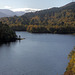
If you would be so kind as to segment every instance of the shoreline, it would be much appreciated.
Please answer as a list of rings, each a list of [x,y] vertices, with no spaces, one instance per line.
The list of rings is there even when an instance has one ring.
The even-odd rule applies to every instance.
[[[75,33],[56,33],[44,32],[34,32],[22,31],[14,31],[17,32],[27,32],[33,34],[59,34],[70,35],[75,35]]]

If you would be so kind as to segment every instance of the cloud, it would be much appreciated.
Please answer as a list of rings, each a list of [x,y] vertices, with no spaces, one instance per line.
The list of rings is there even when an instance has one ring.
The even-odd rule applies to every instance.
[[[9,9],[15,12],[19,11],[28,12],[33,12],[41,10],[42,9],[38,9],[30,8],[15,8],[15,9],[9,6],[4,6],[5,9]]]
[[[11,7],[9,6],[4,6],[5,9],[11,9]]]
[[[42,9],[38,9],[28,8],[15,8],[17,9],[13,9],[11,10],[15,12],[18,11],[29,12],[33,12],[41,10]]]

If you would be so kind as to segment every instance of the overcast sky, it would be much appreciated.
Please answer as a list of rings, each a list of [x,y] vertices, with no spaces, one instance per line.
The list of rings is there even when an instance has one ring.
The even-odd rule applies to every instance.
[[[54,7],[59,7],[71,2],[73,1],[71,0],[0,0],[0,9],[10,9],[14,11],[24,11],[25,10],[30,11],[30,10],[34,11],[42,9],[46,9]]]

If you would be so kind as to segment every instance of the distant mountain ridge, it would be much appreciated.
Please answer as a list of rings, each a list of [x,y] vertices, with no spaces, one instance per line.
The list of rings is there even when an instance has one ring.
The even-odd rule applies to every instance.
[[[24,14],[26,12],[14,12],[8,9],[0,9],[0,18],[3,17],[12,17],[16,15],[16,16],[20,16]]]
[[[65,10],[71,9],[75,9],[75,2],[72,2],[70,3],[58,8],[59,7],[54,7],[52,8],[39,11],[27,13],[23,14],[25,15],[33,13],[34,14],[38,14],[42,12],[44,12],[49,13],[53,11],[54,12],[60,12],[62,10],[67,9]]]
[[[70,10],[70,9],[74,11],[75,9],[75,2],[72,2],[70,3],[58,8],[59,7],[54,7],[49,9],[41,10],[39,11],[26,13],[23,15],[21,16],[24,17],[25,16],[29,18],[31,17],[44,15],[49,14],[51,14],[53,12],[54,13],[58,13],[64,10]]]
[[[6,17],[14,16],[16,14],[12,11],[7,9],[0,9],[0,12],[6,14],[8,16]]]
[[[3,17],[7,17],[8,15],[4,13],[0,12],[0,18]]]
[[[53,11],[58,11],[66,9],[73,9],[74,8],[75,10],[74,6],[75,8],[75,2],[72,2],[70,3],[58,8],[59,7],[54,7],[50,9],[47,9],[39,11],[27,13],[25,15],[25,12],[19,11],[14,12],[8,9],[0,9],[0,18],[3,17],[11,17],[16,15],[17,16],[21,16],[24,15],[22,16],[29,14],[27,15],[34,14],[32,15],[39,14],[42,12],[45,12],[50,13],[51,11],[55,12]]]
[[[69,7],[74,8],[75,4],[75,2],[72,2],[67,4],[61,7],[64,8],[71,8]]]

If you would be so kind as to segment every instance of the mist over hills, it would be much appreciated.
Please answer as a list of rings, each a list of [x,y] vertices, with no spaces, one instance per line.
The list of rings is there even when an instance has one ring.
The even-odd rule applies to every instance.
[[[15,12],[14,12],[16,16],[21,16],[25,14],[25,12],[21,11],[17,11]]]

